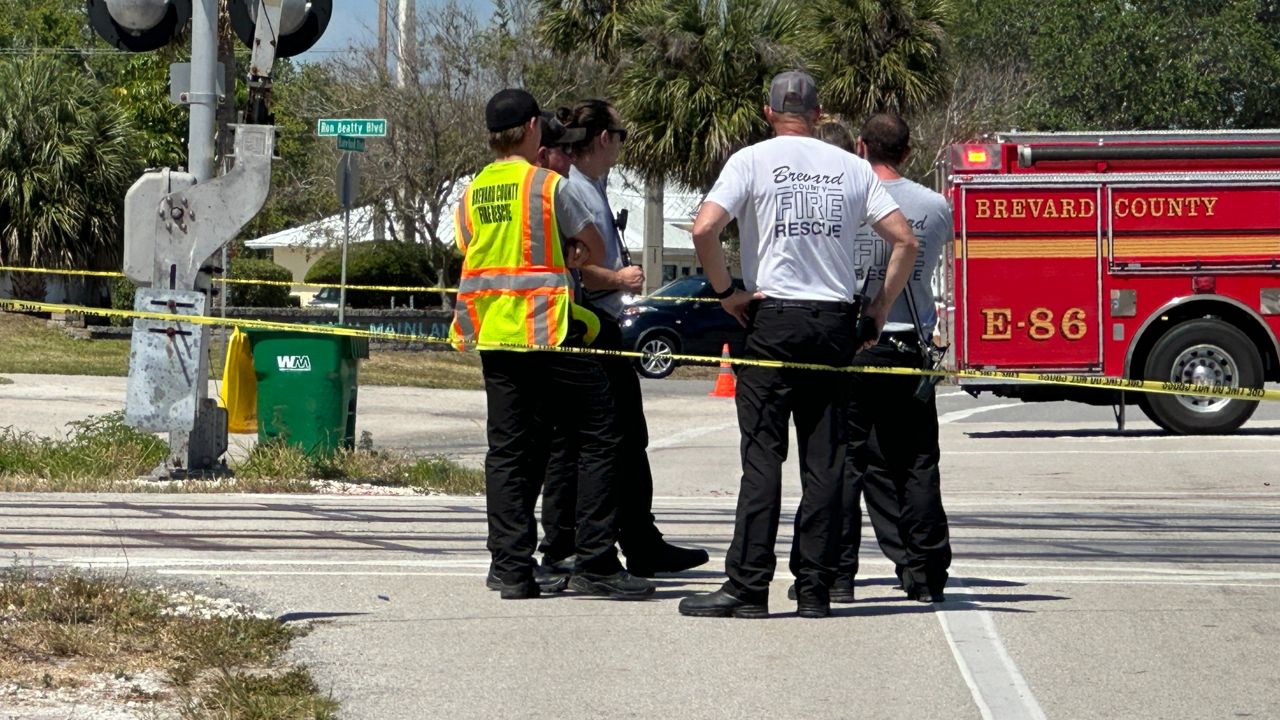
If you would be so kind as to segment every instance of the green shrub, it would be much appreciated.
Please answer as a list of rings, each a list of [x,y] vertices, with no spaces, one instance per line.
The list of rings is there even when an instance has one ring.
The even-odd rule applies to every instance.
[[[137,287],[129,278],[119,277],[113,279],[110,284],[109,291],[112,309],[132,311],[134,307],[134,300]],[[110,316],[110,324],[119,327],[131,326],[132,322],[131,318],[115,316]]]
[[[291,299],[290,286],[228,283],[228,304],[237,307],[257,307],[270,308],[288,307],[296,305],[296,299]],[[229,279],[284,281],[290,283],[293,279],[292,274],[288,269],[267,260],[238,257],[231,261],[228,275]]]
[[[422,244],[393,241],[353,242],[348,247],[347,284],[413,287],[433,287],[436,283],[428,247]],[[408,306],[412,294],[414,307],[437,306],[441,300],[438,293],[395,291],[347,291],[348,307],[389,308],[393,297],[397,306]],[[306,282],[329,284],[341,282],[341,247],[326,251],[306,274]]]

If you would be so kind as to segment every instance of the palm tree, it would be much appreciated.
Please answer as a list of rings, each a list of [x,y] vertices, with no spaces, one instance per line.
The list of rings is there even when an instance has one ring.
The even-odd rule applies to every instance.
[[[621,28],[627,10],[636,4],[635,0],[537,0],[539,32],[545,43],[559,53],[569,55],[587,55],[612,66],[618,59]]]
[[[806,53],[820,88],[820,96],[826,109],[856,120],[874,112],[886,111],[904,113],[919,109],[942,94],[947,84],[947,69],[944,54],[948,26],[953,15],[953,0],[811,0],[804,4],[804,17],[811,31],[805,43]]]
[[[137,162],[130,148],[130,126],[126,115],[88,74],[58,56],[34,55],[25,58],[0,61],[0,172],[0,262],[11,265],[50,267],[84,267],[118,256],[120,248],[119,226],[124,192],[135,175]],[[36,299],[43,295],[43,280],[14,283],[23,298]]]
[[[775,72],[802,63],[798,49],[810,33],[803,24],[796,4],[785,0],[653,0],[631,8],[623,18],[620,39],[624,64],[613,86],[617,107],[633,131],[624,162],[649,178],[675,181],[684,185],[705,190],[711,186],[728,156],[737,149],[766,137],[769,131],[761,115],[769,80]]]

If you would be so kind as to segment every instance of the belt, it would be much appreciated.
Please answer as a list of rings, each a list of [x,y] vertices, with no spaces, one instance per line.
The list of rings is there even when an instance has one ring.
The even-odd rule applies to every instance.
[[[801,300],[767,298],[756,301],[760,309],[782,309],[791,308],[815,311],[828,311],[852,313],[858,311],[859,304],[837,301]]]

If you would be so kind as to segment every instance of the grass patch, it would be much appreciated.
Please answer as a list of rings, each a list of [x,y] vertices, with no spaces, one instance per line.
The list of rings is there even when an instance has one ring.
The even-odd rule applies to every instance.
[[[448,351],[379,351],[375,349],[370,351],[370,358],[362,363],[359,370],[359,380],[361,384],[417,387],[441,389],[479,390],[484,388],[479,355],[475,353],[463,353]]]
[[[131,585],[121,580],[75,572],[44,577],[15,566],[0,574],[0,675],[18,688],[6,701],[18,703],[26,692],[32,697],[101,682],[126,693],[131,701],[152,704],[158,715],[172,716],[174,710],[189,720],[220,718],[331,718],[337,710],[336,702],[320,694],[305,668],[287,666],[282,657],[299,632],[268,618],[258,617],[241,608]],[[159,685],[129,687],[134,677],[145,674],[160,678]],[[120,700],[117,694],[100,698],[105,708]]]
[[[124,425],[122,411],[70,423],[66,440],[46,438],[18,431],[11,427],[0,427],[0,490],[28,489],[31,480],[43,481],[49,490],[100,489],[103,483],[111,484],[133,479],[149,471],[162,461],[168,451],[166,443],[152,434],[142,432]]]
[[[484,492],[484,474],[482,470],[465,467],[443,456],[415,458],[403,453],[366,450],[340,450],[331,455],[314,458],[309,457],[298,448],[275,443],[257,445],[245,461],[236,466],[237,481],[243,485],[262,483],[264,487],[287,486],[301,478],[321,480],[338,480],[382,486],[407,487],[421,491],[454,494],[479,494]]]
[[[71,423],[67,439],[60,440],[41,437],[0,427],[0,492],[207,492],[312,493],[318,489],[313,481],[331,480],[454,494],[478,494],[484,491],[483,471],[466,467],[442,456],[418,458],[402,452],[374,450],[370,447],[311,458],[297,448],[275,442],[254,447],[245,460],[232,464],[233,477],[215,481],[199,480],[159,483],[136,480],[156,467],[167,454],[167,444],[162,438],[124,426],[122,413],[118,412]]]
[[[0,312],[0,345],[5,351],[0,357],[0,373],[36,373],[119,376],[127,374],[129,347],[129,340],[83,340],[70,337],[60,329],[49,327],[44,319],[17,313]]]

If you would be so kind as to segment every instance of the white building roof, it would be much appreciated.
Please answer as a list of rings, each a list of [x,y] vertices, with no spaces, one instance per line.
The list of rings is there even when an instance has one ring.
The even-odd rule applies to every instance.
[[[611,206],[615,214],[625,209],[629,212],[623,240],[629,249],[642,249],[645,235],[645,200],[644,183],[639,177],[623,168],[616,168],[610,172],[607,192]],[[316,249],[330,247],[341,243],[345,224],[341,213],[296,227],[247,241],[245,247],[262,250],[287,247]],[[663,243],[666,248],[692,250],[691,224],[702,198],[699,193],[668,184],[663,195]],[[372,205],[351,209],[351,242],[375,241],[374,215]],[[460,195],[467,182],[456,184],[455,194]],[[452,217],[457,197],[452,200],[447,217]],[[389,231],[384,237],[392,236]]]
[[[344,232],[344,219],[341,213],[293,228],[273,233],[244,243],[247,248],[260,250],[289,247],[318,249],[332,246],[341,243]],[[372,205],[352,209],[350,213],[351,229],[350,242],[374,241],[373,212]]]

